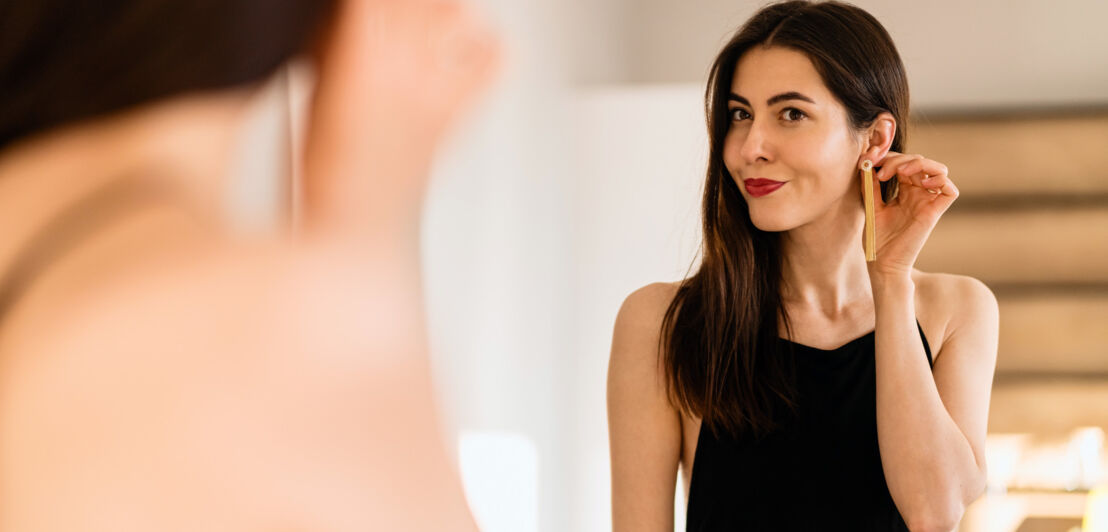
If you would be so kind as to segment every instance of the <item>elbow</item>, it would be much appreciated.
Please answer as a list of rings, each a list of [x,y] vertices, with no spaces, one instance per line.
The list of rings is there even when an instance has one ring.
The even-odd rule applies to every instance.
[[[951,532],[957,528],[965,512],[966,504],[960,497],[952,497],[943,504],[934,504],[920,506],[917,511],[908,513],[903,516],[908,529],[912,532]]]
[[[966,505],[956,500],[952,500],[949,504],[928,508],[923,511],[905,515],[905,522],[910,532],[951,532],[957,528],[964,514]]]
[[[986,479],[985,472],[982,468],[967,485],[962,485],[960,490],[953,488],[946,490],[947,493],[960,493],[961,497],[953,494],[946,504],[932,505],[921,505],[918,511],[904,515],[906,525],[911,532],[949,532],[954,530],[958,527],[968,505],[974,501],[986,491]]]
[[[921,515],[910,519],[906,519],[906,523],[910,532],[950,532],[956,529],[962,517],[962,511],[941,514]]]

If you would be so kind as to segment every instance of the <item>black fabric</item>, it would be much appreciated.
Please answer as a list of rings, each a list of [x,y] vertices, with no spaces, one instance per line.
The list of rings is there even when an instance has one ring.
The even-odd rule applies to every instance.
[[[793,346],[797,370],[798,416],[781,428],[761,438],[716,434],[702,424],[695,454],[687,509],[686,530],[690,532],[739,531],[908,531],[893,502],[885,482],[878,449],[876,416],[875,338],[873,331],[833,350],[821,350],[779,338]],[[929,365],[933,364],[930,348],[917,321]]]

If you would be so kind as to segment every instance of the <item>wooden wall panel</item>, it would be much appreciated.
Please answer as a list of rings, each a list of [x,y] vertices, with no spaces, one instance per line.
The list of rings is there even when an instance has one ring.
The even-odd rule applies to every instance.
[[[1076,111],[1070,116],[1048,117],[937,118],[913,117],[908,129],[908,152],[921,154],[944,163],[951,169],[951,175],[965,196],[1002,194],[1063,193],[1108,193],[1108,112],[1093,109],[1086,115]]]
[[[1108,432],[1108,381],[1053,379],[1024,380],[1007,383],[1002,378],[994,386],[991,398],[989,421],[989,431],[996,433],[1020,433],[1061,434],[1080,426],[1099,426]]]
[[[998,297],[1000,312],[1000,333],[997,371],[1001,374],[1016,372],[1030,372],[1039,373],[1054,372],[1071,374],[1078,373],[1097,373],[1108,377],[1108,294],[1066,295],[1047,294],[1039,296]]]
[[[1108,287],[1108,206],[1102,208],[1022,210],[1007,212],[954,212],[953,207],[939,222],[921,253],[917,264],[921,270],[957,273],[973,276],[987,283],[1032,283],[1036,284],[1077,283],[1103,283]]]

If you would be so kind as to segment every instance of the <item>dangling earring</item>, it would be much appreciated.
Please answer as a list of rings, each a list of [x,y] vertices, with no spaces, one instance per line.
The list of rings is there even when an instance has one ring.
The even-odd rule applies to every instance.
[[[876,260],[875,237],[875,211],[872,168],[874,164],[868,159],[863,161],[861,168],[863,172],[863,196],[865,212],[864,237],[864,250],[867,262],[872,262]]]

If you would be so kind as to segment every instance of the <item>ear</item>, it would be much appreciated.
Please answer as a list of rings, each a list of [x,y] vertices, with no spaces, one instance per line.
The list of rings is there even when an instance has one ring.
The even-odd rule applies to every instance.
[[[859,167],[863,160],[870,160],[875,166],[883,160],[890,150],[895,136],[897,125],[895,117],[890,112],[881,112],[870,126],[863,131],[863,150],[858,162]]]

